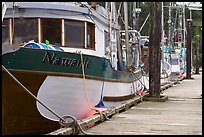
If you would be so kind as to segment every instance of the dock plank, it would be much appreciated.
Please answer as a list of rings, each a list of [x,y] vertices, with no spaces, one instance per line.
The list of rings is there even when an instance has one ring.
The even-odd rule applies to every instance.
[[[172,86],[164,90],[163,93],[168,96],[168,100],[164,102],[157,102],[143,101],[127,110],[121,113],[115,115],[110,119],[91,128],[87,130],[87,132],[98,135],[202,135],[202,99],[200,96],[202,92],[202,74],[198,75],[192,75],[193,79],[185,79],[176,86]]]

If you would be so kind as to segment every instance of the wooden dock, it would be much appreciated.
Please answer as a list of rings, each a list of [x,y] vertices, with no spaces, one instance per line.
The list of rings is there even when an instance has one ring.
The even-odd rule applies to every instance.
[[[168,100],[164,102],[160,102],[144,101],[148,94],[141,95],[136,97],[117,107],[108,110],[103,112],[104,118],[99,114],[95,114],[89,118],[78,121],[81,128],[87,133],[84,134],[105,135],[160,135],[164,134],[173,135],[190,135],[188,134],[197,135],[202,135],[202,99],[200,96],[202,92],[202,72],[198,75],[192,75],[193,79],[181,79],[168,83],[165,85],[161,86],[161,90],[167,97],[168,95]],[[51,133],[48,135],[69,135],[74,133],[74,129],[70,127],[71,128],[62,128]],[[83,132],[79,132],[79,135],[83,135]]]

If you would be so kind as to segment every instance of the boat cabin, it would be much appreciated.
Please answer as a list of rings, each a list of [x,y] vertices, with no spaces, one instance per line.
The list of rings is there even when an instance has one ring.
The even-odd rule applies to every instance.
[[[7,9],[2,25],[2,44],[7,45],[16,45],[21,46],[30,41],[33,41],[39,43],[44,43],[58,46],[65,52],[75,52],[80,50],[85,54],[108,58],[112,61],[113,67],[117,68],[117,47],[116,38],[117,30],[119,33],[119,26],[113,23],[110,25],[108,14],[107,10],[101,6],[97,6],[96,9],[87,4],[80,3],[74,2],[30,2],[7,2]],[[111,25],[111,34],[110,31],[110,27]]]

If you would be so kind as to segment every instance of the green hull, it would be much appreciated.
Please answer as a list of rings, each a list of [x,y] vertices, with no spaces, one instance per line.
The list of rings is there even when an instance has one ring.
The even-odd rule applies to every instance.
[[[7,69],[12,70],[30,71],[44,73],[50,73],[54,75],[69,75],[82,76],[81,58],[80,54],[76,53],[71,53],[58,51],[44,50],[25,48],[20,48],[18,51],[4,54],[2,57],[2,63]],[[85,69],[85,74],[87,78],[103,79],[106,80],[122,82],[132,82],[136,80],[141,76],[141,72],[136,73],[136,77],[131,73],[126,72],[118,71],[112,68],[110,63],[107,59],[94,56],[86,55],[82,55]]]

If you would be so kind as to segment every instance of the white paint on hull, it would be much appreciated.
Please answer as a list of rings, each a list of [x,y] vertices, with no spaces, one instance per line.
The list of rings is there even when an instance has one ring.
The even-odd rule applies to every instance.
[[[147,90],[149,90],[149,77],[147,76],[142,76],[140,80]]]
[[[123,83],[109,82],[105,82],[104,87],[104,91],[103,95],[106,96],[124,96],[136,93],[136,92],[144,89],[144,83],[146,84],[145,78],[141,77],[138,81],[136,81],[133,83]],[[142,85],[141,83],[142,81]]]
[[[180,65],[172,65],[172,72],[180,72]]]
[[[86,93],[84,87],[84,82],[82,78],[65,77],[53,76],[48,76],[43,83],[38,92],[37,97],[40,100],[60,116],[69,115],[73,116],[78,119],[82,119],[86,117],[87,117],[87,115],[91,110],[88,104],[86,97]],[[143,87],[139,80],[138,82],[134,82],[134,89],[133,87],[133,83],[128,83],[108,82],[104,82],[103,92],[103,96],[123,96],[133,94],[137,91],[143,89]],[[89,103],[93,107],[98,104],[99,100],[100,101],[102,90],[103,81],[86,79],[86,83]],[[37,102],[37,107],[41,115],[49,119],[54,121],[58,121],[59,119],[53,114],[44,108],[41,104]],[[140,80],[142,81],[142,77]]]
[[[76,117],[78,119],[83,119],[87,112],[91,110],[87,103],[86,94],[84,87],[84,83],[83,79],[79,78],[64,77],[48,76],[41,86],[37,95],[37,98],[43,102],[55,112],[60,116],[69,115]],[[87,80],[86,79],[88,98],[89,96],[90,105],[93,107],[99,102],[100,98],[102,82],[101,81]],[[40,113],[45,117],[51,120],[58,121],[59,119],[54,115],[43,107],[42,105],[37,102],[37,107]]]

